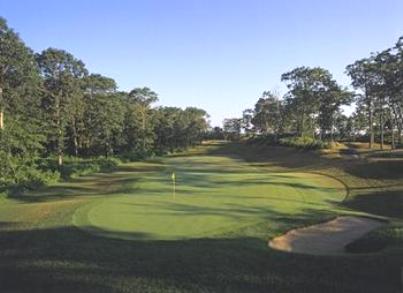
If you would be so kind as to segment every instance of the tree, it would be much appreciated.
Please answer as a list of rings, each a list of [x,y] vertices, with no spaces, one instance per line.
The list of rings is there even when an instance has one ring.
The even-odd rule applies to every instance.
[[[151,105],[158,101],[158,95],[153,91],[146,87],[141,88],[135,88],[127,95],[128,111],[126,118],[127,127],[126,132],[128,136],[127,139],[130,149],[135,149],[145,154],[151,149],[153,142],[152,126],[150,123],[152,115],[152,110]],[[136,139],[140,141],[140,144],[135,143]]]
[[[16,183],[20,177],[20,170],[26,170],[36,166],[35,161],[38,154],[42,149],[43,138],[40,127],[43,122],[39,105],[39,97],[40,79],[33,53],[23,42],[15,32],[9,27],[4,19],[0,18],[0,184],[5,182]]]
[[[253,132],[252,125],[253,125],[252,120],[253,120],[254,112],[252,109],[245,109],[242,114],[242,126],[245,132],[245,133],[249,133]]]
[[[160,107],[155,110],[153,117],[154,132],[156,138],[154,142],[154,148],[158,154],[163,154],[167,152],[172,152],[176,150],[178,146],[179,133],[176,133],[175,125],[180,116],[182,109],[175,107]]]
[[[290,90],[287,95],[288,112],[293,111],[297,121],[297,132],[301,137],[306,131],[306,123],[309,123],[309,130],[314,137],[317,128],[319,128],[320,140],[328,132],[333,140],[333,131],[335,119],[335,114],[338,112],[341,105],[345,105],[350,103],[352,99],[352,94],[348,91],[337,84],[328,70],[318,67],[312,68],[304,67],[300,67],[282,75],[282,81],[287,82],[287,85]]]
[[[241,131],[242,125],[242,119],[240,118],[226,118],[228,119],[224,119],[223,126],[223,128],[225,139],[230,140],[236,140],[240,138]]]
[[[60,167],[63,163],[63,158],[65,145],[66,127],[70,126],[73,131],[73,139],[75,147],[75,153],[78,154],[77,145],[77,127],[76,122],[82,114],[81,110],[82,108],[81,103],[83,94],[82,87],[84,78],[87,74],[84,63],[66,51],[50,48],[37,55],[37,59],[44,81],[44,85],[45,91],[42,104],[48,115],[50,121],[51,121],[48,140],[50,144],[50,149],[55,149],[58,156],[58,163]]]
[[[84,116],[78,132],[78,142],[79,148],[87,154],[92,154],[100,152],[104,154],[110,151],[101,150],[103,151],[98,150],[98,145],[99,125],[97,124],[100,120],[102,124],[110,118],[106,117],[104,111],[110,111],[112,115],[117,114],[123,114],[124,110],[120,113],[117,113],[113,111],[104,109],[101,104],[103,104],[107,107],[111,104],[103,101],[108,99],[117,100],[119,101],[110,101],[112,104],[116,102],[119,110],[119,103],[122,103],[122,99],[125,94],[116,93],[116,82],[111,78],[103,76],[99,74],[90,74],[84,78],[83,82],[84,90]],[[99,119],[99,115],[104,116],[105,120]],[[116,118],[110,117],[112,121]],[[105,141],[100,144],[104,146]],[[103,128],[108,127],[103,125]],[[112,125],[111,128],[115,128]]]
[[[356,96],[363,109],[368,115],[368,129],[370,137],[369,140],[369,148],[372,148],[374,143],[374,112],[375,90],[377,79],[374,73],[374,67],[372,58],[365,58],[355,62],[351,64],[346,67],[346,71],[352,80],[352,84],[355,89],[360,89],[362,93]]]
[[[28,48],[14,31],[8,27],[6,21],[0,17],[0,130],[5,129],[5,112],[9,112],[14,115],[31,114],[37,113],[38,105],[37,103],[38,99],[39,78],[38,71],[34,57],[33,52]]]
[[[314,135],[315,129],[315,119],[314,114],[318,112],[320,105],[318,92],[323,91],[322,87],[326,86],[325,84],[328,80],[330,74],[328,71],[321,68],[298,67],[291,71],[283,74],[281,77],[282,81],[286,82],[289,89],[288,98],[294,100],[292,104],[295,110],[297,119],[297,133],[302,137],[306,132],[306,124],[309,123],[309,129]]]
[[[340,87],[334,80],[331,79],[327,80],[327,87],[322,89],[320,93],[320,104],[318,118],[318,122],[320,130],[320,138],[322,138],[325,134],[330,133],[330,138],[332,142],[334,139],[334,134],[336,118],[336,114],[340,116],[340,106],[350,104],[353,98],[353,93],[344,88]]]
[[[115,80],[111,78],[103,76],[100,74],[90,74],[84,78],[84,83],[86,92],[90,98],[91,99],[94,95],[98,94],[102,94],[103,95],[116,92],[117,86]]]
[[[99,93],[94,95],[88,108],[86,115],[89,118],[87,126],[90,131],[92,139],[90,146],[90,152],[97,154],[103,154],[107,157],[114,154],[115,150],[119,148],[123,141],[123,129],[125,105],[124,96],[120,93],[115,93],[101,94]]]
[[[402,100],[402,87],[401,76],[403,69],[401,60],[399,60],[399,41],[395,48],[390,48],[379,53],[374,56],[374,67],[376,71],[375,73],[378,77],[378,83],[376,89],[378,99],[380,124],[381,138],[381,146],[383,149],[384,137],[384,124],[388,122],[390,131],[392,147],[395,148],[395,130],[396,126],[400,129],[399,136],[401,135],[401,124],[399,127],[399,107],[401,110]]]
[[[277,136],[282,130],[282,104],[279,98],[269,91],[265,91],[259,99],[255,105],[253,118],[252,118],[251,122],[258,131],[262,133],[272,133]]]

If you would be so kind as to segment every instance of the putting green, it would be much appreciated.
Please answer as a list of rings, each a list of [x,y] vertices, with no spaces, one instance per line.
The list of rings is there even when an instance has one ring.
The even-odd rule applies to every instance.
[[[342,200],[345,194],[344,188],[338,181],[321,175],[306,173],[267,173],[264,169],[251,166],[242,161],[218,156],[190,156],[165,159],[161,168],[154,169],[141,162],[143,171],[121,173],[126,176],[124,192],[107,194],[95,198],[88,204],[79,208],[74,214],[73,221],[75,225],[92,233],[109,237],[136,240],[166,240],[214,237],[225,234],[230,234],[248,226],[272,220],[283,215],[295,215],[311,210],[326,210],[331,204]],[[176,174],[177,182],[176,195],[173,199],[171,176],[173,169]],[[136,166],[135,162],[126,167]]]

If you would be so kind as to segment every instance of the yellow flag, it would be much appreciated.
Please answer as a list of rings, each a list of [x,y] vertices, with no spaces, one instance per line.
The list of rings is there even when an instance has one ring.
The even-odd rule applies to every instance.
[[[171,177],[174,182],[176,178],[175,176],[175,173],[173,172]]]

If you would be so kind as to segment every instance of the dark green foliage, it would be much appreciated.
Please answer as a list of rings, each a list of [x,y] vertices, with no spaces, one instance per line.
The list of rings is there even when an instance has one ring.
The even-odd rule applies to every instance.
[[[234,118],[229,118],[224,120],[223,125],[223,129],[224,139],[234,141],[239,140],[241,134],[242,124],[242,119]]]
[[[63,179],[68,179],[92,173],[103,172],[107,172],[115,170],[120,163],[120,160],[116,158],[104,158],[106,157],[89,158],[65,157],[64,163],[62,167],[58,166],[57,158],[49,158],[40,160],[40,168],[43,170],[52,170],[55,172],[60,172]]]
[[[318,140],[308,136],[303,136],[301,137],[297,137],[283,138],[279,140],[279,144],[281,145],[299,148],[302,149],[311,150],[316,149],[320,149],[329,148],[328,143]]]
[[[308,136],[299,137],[297,136],[289,136],[284,135],[283,137],[278,137],[272,134],[262,135],[252,137],[247,140],[247,143],[251,144],[270,145],[278,145],[297,148],[299,149],[310,150],[325,149],[331,147],[328,143],[318,140]]]

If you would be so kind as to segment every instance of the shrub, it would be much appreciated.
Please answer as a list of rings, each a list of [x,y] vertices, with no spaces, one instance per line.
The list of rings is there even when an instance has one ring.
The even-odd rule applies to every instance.
[[[327,148],[331,148],[331,143],[327,143],[313,138],[308,136],[298,137],[300,136],[292,136],[289,134],[284,134],[280,136],[277,136],[273,134],[266,134],[264,135],[260,135],[252,137],[248,139],[247,143],[265,145],[279,145],[291,147],[308,150],[322,149]]]
[[[114,170],[120,164],[120,160],[116,158],[107,158],[103,157],[93,158],[87,158],[65,157],[62,168],[59,168],[56,158],[51,158],[41,159],[39,163],[40,169],[44,170],[61,171],[61,177],[66,180],[68,179],[99,172],[106,172]]]
[[[328,143],[311,138],[311,137],[304,136],[302,137],[296,137],[282,138],[279,140],[279,144],[281,145],[298,148],[301,149],[309,150],[322,149],[328,148],[330,147]]]
[[[155,153],[148,151],[143,151],[145,152],[139,151],[135,151],[137,152],[126,152],[120,155],[119,158],[124,161],[127,162],[133,162],[142,160],[146,159],[155,155]],[[161,150],[162,151],[158,151],[157,154],[160,155],[167,153],[165,152]]]
[[[15,181],[14,188],[26,190],[24,189],[35,189],[44,185],[57,182],[60,178],[60,173],[56,171],[49,171],[51,170],[44,171],[32,167],[20,168],[15,177]]]
[[[27,189],[32,189],[37,188],[46,184],[58,181],[60,177],[60,173],[56,171],[44,170],[39,169],[33,160],[29,158],[17,157],[12,157],[0,152],[0,188],[14,192],[21,191]]]

